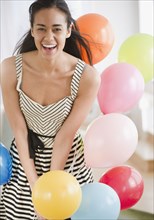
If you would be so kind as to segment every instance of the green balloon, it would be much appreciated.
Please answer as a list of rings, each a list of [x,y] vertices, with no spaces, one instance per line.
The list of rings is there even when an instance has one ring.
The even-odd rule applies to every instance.
[[[153,66],[154,60],[153,55],[154,43],[153,45],[154,39],[154,37],[148,34],[139,33],[129,37],[129,38],[124,41],[119,50],[118,59],[119,62],[125,62],[133,65],[140,71],[143,76],[145,82],[151,81],[154,78],[153,73]]]

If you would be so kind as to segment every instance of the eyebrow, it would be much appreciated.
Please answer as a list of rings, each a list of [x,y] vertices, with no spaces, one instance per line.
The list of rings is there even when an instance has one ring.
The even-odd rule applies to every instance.
[[[56,27],[63,26],[60,24],[54,24],[51,26]],[[36,24],[36,26],[47,27],[43,24]]]

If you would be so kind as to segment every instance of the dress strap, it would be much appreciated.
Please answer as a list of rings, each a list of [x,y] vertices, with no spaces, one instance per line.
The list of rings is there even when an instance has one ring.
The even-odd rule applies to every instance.
[[[17,78],[17,86],[16,87],[17,91],[20,91],[20,87],[22,78],[22,54],[18,54],[15,59],[16,72]]]
[[[85,62],[79,59],[75,69],[71,85],[71,95],[73,98],[74,99],[76,98],[78,91],[81,77],[85,66]]]

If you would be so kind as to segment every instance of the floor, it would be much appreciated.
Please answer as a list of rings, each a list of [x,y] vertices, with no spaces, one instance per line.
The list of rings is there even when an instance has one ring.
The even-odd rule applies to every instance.
[[[118,219],[119,220],[154,220],[154,215],[152,214],[151,214],[144,212],[133,210],[129,209],[127,210],[121,211],[120,215]]]

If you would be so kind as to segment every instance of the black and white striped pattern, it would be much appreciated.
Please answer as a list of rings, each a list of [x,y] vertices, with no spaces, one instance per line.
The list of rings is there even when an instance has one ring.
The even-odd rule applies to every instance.
[[[22,53],[16,57],[17,85],[17,90],[19,93],[20,102],[20,106],[26,120],[28,127],[38,134],[49,136],[55,136],[58,131],[69,114],[73,105],[75,99],[77,95],[78,90],[81,76],[84,68],[84,62],[79,59],[75,69],[71,84],[71,95],[65,97],[59,101],[55,103],[51,104],[47,106],[43,106],[30,99],[21,89],[22,75]],[[31,199],[31,194],[30,187],[23,169],[21,165],[16,146],[15,141],[13,141],[10,150],[10,152],[13,158],[13,164],[11,180],[3,187],[0,206],[0,219],[5,220],[33,220],[37,219],[36,217]],[[75,176],[81,185],[92,182],[93,180],[91,169],[87,168],[84,161],[83,144],[82,138],[78,132],[74,139],[74,140],[67,162],[64,169],[68,172]],[[51,160],[52,152],[52,148],[54,140],[53,138],[39,137],[43,142],[46,148],[42,151],[37,150],[35,157],[35,164],[38,175],[41,176],[45,172],[49,171]]]

